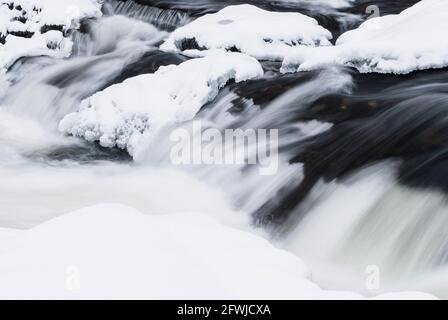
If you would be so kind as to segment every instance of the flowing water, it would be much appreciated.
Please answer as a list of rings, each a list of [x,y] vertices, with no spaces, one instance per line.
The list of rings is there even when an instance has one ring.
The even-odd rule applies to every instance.
[[[107,149],[59,133],[56,126],[63,116],[76,110],[81,100],[104,88],[138,74],[154,72],[162,65],[178,64],[188,59],[180,55],[158,51],[158,46],[169,32],[202,14],[215,11],[229,4],[250,2],[272,10],[286,11],[301,10],[315,17],[335,34],[356,26],[366,17],[365,8],[371,2],[286,0],[266,1],[179,1],[169,0],[129,2],[106,1],[103,18],[83,22],[82,30],[69,34],[74,42],[73,56],[64,60],[41,57],[21,59],[1,78],[0,113],[0,228],[28,228],[61,214],[96,203],[117,202],[127,204],[149,214],[183,211],[211,213],[226,223],[239,227],[253,226],[267,230],[274,243],[299,255],[312,267],[314,280],[325,288],[354,290],[370,296],[385,291],[420,289],[448,298],[448,275],[445,270],[448,262],[448,182],[448,74],[446,70],[420,72],[407,76],[361,75],[347,68],[329,68],[313,72],[281,75],[275,63],[263,63],[266,73],[264,78],[239,84],[228,84],[214,101],[205,106],[197,116],[208,128],[279,129],[279,170],[275,176],[260,176],[257,166],[173,166],[170,161],[169,128],[160,132],[134,160],[124,151]],[[379,291],[367,290],[365,283],[368,266],[377,266],[381,272],[381,287]],[[386,14],[398,12],[416,1],[400,1],[400,5],[377,1]],[[195,134],[189,122],[182,127]]]

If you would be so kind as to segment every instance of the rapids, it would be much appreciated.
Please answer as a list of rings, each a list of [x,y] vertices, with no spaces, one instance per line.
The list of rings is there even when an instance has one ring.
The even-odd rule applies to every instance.
[[[301,256],[312,267],[314,280],[325,288],[354,290],[367,295],[378,294],[365,289],[365,268],[373,264],[382,270],[382,292],[401,290],[424,290],[448,299],[448,169],[448,74],[446,69],[413,73],[406,76],[360,74],[348,68],[331,67],[318,71],[281,75],[279,63],[263,62],[264,78],[236,84],[230,82],[212,102],[203,107],[196,117],[210,128],[279,129],[280,166],[277,175],[264,177],[252,166],[173,166],[170,162],[169,127],[149,141],[142,152],[133,160],[124,150],[109,149],[58,133],[57,126],[63,116],[76,110],[82,100],[98,91],[136,75],[155,72],[160,66],[182,63],[188,59],[183,55],[159,51],[158,47],[171,31],[206,13],[217,11],[226,5],[249,2],[269,10],[286,11],[299,10],[315,18],[335,35],[359,25],[366,17],[365,8],[374,2],[386,13],[397,13],[416,1],[329,1],[284,0],[222,1],[211,0],[191,1],[157,0],[123,1],[107,0],[103,8],[104,17],[83,22],[81,29],[69,35],[75,44],[70,59],[55,59],[47,57],[22,58],[5,74],[0,76],[0,228],[29,228],[60,214],[101,202],[118,202],[133,206],[148,214],[183,211],[200,212],[214,215],[225,222],[243,228],[262,229],[277,245]],[[190,123],[181,125],[190,131]]]

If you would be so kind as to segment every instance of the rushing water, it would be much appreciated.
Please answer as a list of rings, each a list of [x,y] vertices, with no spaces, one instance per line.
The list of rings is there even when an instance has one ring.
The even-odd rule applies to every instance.
[[[421,72],[406,76],[360,75],[347,68],[329,68],[313,72],[281,75],[275,63],[263,63],[267,73],[263,79],[228,85],[213,102],[205,106],[197,116],[211,128],[278,128],[280,132],[280,167],[275,176],[259,176],[257,168],[242,166],[197,166],[174,168],[169,160],[170,144],[166,130],[160,133],[134,161],[122,150],[112,150],[59,134],[57,124],[64,115],[77,109],[81,100],[110,85],[139,74],[154,72],[161,65],[178,64],[186,60],[183,56],[159,51],[157,47],[170,31],[202,14],[215,11],[226,5],[247,1],[145,1],[134,2],[108,1],[104,8],[105,17],[84,22],[82,31],[73,32],[74,50],[71,59],[62,60],[40,57],[19,60],[1,80],[0,105],[0,227],[28,228],[60,214],[100,202],[121,202],[147,213],[190,211],[213,214],[231,225],[245,226],[250,218],[254,225],[267,229],[278,244],[306,259],[314,271],[314,280],[327,288],[341,288],[359,291],[367,295],[377,293],[365,291],[365,267],[376,264],[382,272],[383,290],[422,289],[448,298],[448,284],[445,270],[448,260],[448,211],[446,193],[448,189],[448,73],[444,70]],[[368,1],[357,1],[353,6],[347,1],[326,1],[251,1],[270,10],[303,10],[317,19],[336,34],[363,21]],[[400,1],[399,5],[379,1],[381,9],[388,13],[398,12],[416,1]]]

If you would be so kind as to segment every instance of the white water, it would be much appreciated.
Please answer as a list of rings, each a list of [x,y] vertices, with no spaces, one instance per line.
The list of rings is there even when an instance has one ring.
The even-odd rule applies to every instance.
[[[154,44],[160,42],[167,34],[146,23],[119,15],[105,17],[91,22],[89,34],[73,33],[74,51],[69,60],[56,60],[48,58],[35,58],[19,64],[1,80],[8,84],[1,99],[0,136],[0,195],[0,228],[29,228],[63,213],[99,203],[112,202],[127,204],[149,214],[185,211],[211,213],[231,225],[244,226],[248,224],[248,216],[236,213],[229,204],[226,195],[205,185],[194,177],[178,170],[107,161],[77,162],[77,156],[61,161],[52,160],[48,153],[70,147],[75,152],[91,152],[94,159],[96,150],[81,140],[61,135],[57,130],[58,123],[63,116],[77,109],[81,100],[99,90],[120,73],[124,66],[135,61],[145,53],[155,49]]]
[[[416,191],[398,185],[395,180],[395,163],[383,163],[361,171],[345,181],[316,187],[311,197],[313,204],[305,218],[288,236],[284,244],[285,248],[297,254],[306,260],[314,272],[312,278],[326,288],[350,289],[371,296],[384,292],[402,290],[426,290],[443,298],[447,298],[446,281],[448,270],[446,266],[448,237],[446,226],[448,222],[448,204],[446,196],[436,191]],[[380,289],[368,288],[366,284],[371,266],[378,268],[380,277]]]

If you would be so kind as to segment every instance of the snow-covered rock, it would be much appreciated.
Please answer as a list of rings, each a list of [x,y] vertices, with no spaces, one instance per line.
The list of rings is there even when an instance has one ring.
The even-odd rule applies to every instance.
[[[201,107],[216,97],[219,91],[228,81],[233,80],[239,82],[262,76],[264,71],[258,61],[248,56],[238,53],[229,53],[216,51],[205,57],[187,61],[177,66],[173,65],[162,67],[154,74],[146,74],[128,79],[122,83],[110,87],[88,98],[82,102],[79,111],[68,115],[60,122],[59,129],[65,133],[84,138],[89,141],[98,141],[104,147],[117,147],[127,149],[132,155],[143,136],[149,136],[166,125],[192,120]]]
[[[324,291],[310,281],[310,272],[299,258],[285,251],[275,248],[266,240],[253,234],[224,226],[208,216],[198,214],[182,213],[158,216],[144,215],[132,208],[115,204],[104,204],[80,210],[60,217],[27,231],[16,231],[0,230],[0,255],[0,298],[9,299],[35,298],[74,299],[283,299],[361,299],[359,295],[347,292]],[[433,298],[427,294],[395,295],[389,298]]]
[[[296,48],[288,54],[283,63],[283,72],[307,71],[331,64],[340,64],[353,67],[364,73],[372,72],[383,73],[405,74],[413,71],[434,68],[442,68],[448,66],[448,38],[444,35],[448,29],[448,0],[423,0],[412,7],[405,10],[397,15],[390,15],[371,19],[365,22],[357,29],[346,32],[337,40],[336,46],[321,48]]]
[[[66,57],[70,55],[72,46],[72,42],[68,39],[64,37],[64,31],[77,27],[81,19],[91,17],[97,17],[101,15],[101,3],[97,0],[0,0],[0,70],[5,70],[19,58],[25,56],[31,56],[46,55],[60,57]]]
[[[315,19],[299,13],[283,13],[266,11],[251,5],[238,5],[227,7],[216,13],[206,15],[174,31],[161,48],[168,51],[181,51],[185,54],[192,56],[199,56],[204,55],[205,51],[212,49],[222,49],[241,52],[261,60],[281,60],[293,47],[311,46],[326,46],[331,45],[330,40],[332,36],[330,32],[318,24]]]

